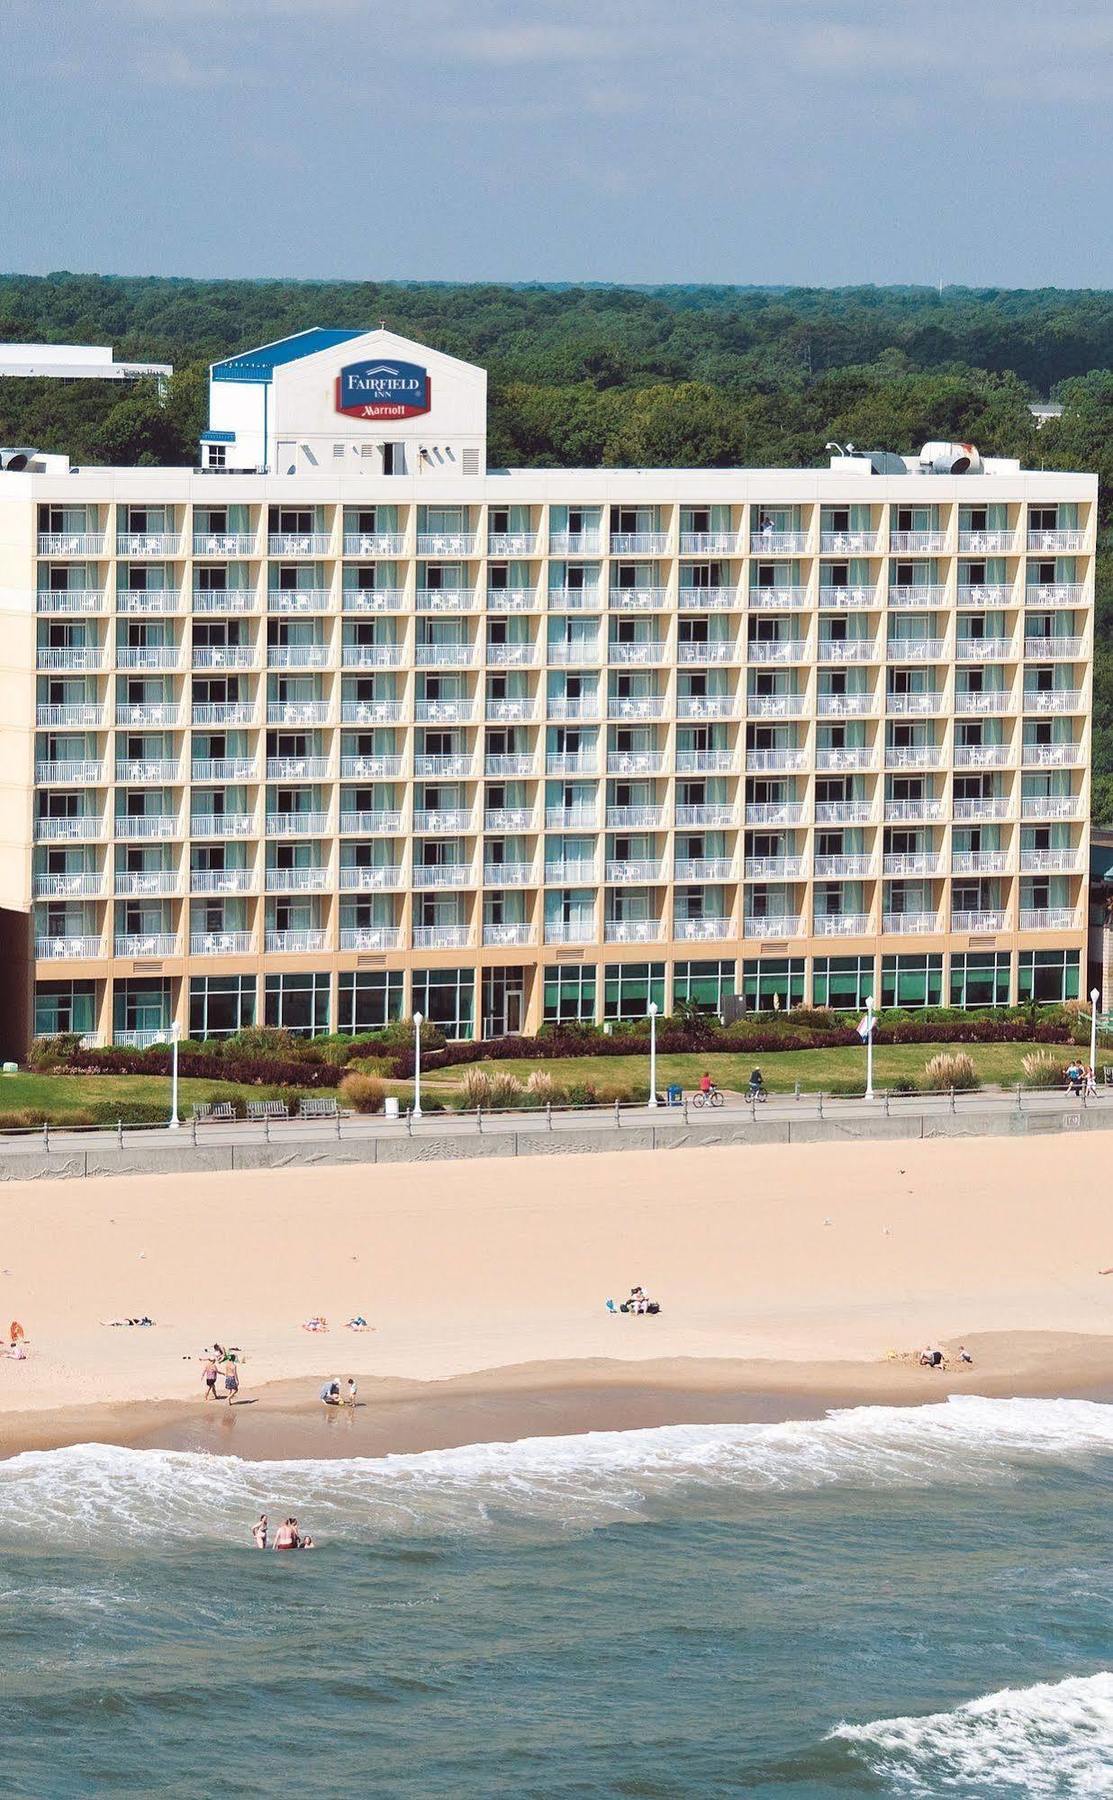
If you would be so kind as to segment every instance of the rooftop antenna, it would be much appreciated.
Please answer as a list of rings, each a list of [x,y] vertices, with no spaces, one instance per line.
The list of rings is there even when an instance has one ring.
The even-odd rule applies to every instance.
[[[379,318],[379,328],[384,330],[387,329],[387,322],[385,318]]]

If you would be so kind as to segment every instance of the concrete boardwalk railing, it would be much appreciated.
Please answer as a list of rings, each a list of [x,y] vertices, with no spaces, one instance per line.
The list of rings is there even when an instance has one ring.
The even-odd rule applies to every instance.
[[[48,1129],[0,1135],[0,1181],[185,1173],[349,1164],[383,1164],[773,1144],[1045,1134],[1113,1128],[1113,1097],[1086,1102],[1058,1092],[1034,1091],[1025,1094],[880,1096],[871,1101],[807,1095],[777,1098],[757,1107],[734,1095],[722,1109],[608,1107],[591,1111],[432,1115],[419,1121],[359,1118],[331,1121],[186,1126],[179,1130],[146,1126],[117,1131]]]

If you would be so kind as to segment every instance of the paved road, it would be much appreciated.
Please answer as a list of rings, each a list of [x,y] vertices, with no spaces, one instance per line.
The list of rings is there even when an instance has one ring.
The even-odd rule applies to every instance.
[[[419,1121],[388,1121],[381,1116],[349,1116],[340,1121],[278,1121],[266,1126],[244,1122],[212,1123],[193,1128],[188,1124],[172,1134],[164,1127],[125,1127],[122,1140],[128,1149],[240,1144],[292,1145],[406,1136],[446,1138],[462,1136],[574,1132],[654,1125],[659,1128],[713,1129],[717,1121],[752,1119],[757,1127],[778,1121],[820,1119],[830,1122],[909,1116],[928,1118],[962,1113],[1004,1116],[1011,1112],[1069,1115],[1092,1107],[1108,1113],[1113,1128],[1113,1091],[1087,1103],[1059,1091],[1033,1090],[1021,1094],[1003,1093],[894,1095],[875,1099],[777,1095],[754,1107],[740,1094],[727,1095],[722,1109],[632,1106],[612,1107],[488,1114],[429,1113]],[[52,1129],[0,1134],[0,1152],[6,1159],[24,1153],[41,1155],[47,1143],[51,1153],[116,1148],[120,1139],[115,1129]]]

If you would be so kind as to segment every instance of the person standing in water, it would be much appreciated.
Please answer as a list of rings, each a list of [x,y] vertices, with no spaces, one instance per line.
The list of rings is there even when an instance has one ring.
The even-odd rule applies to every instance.
[[[286,1551],[300,1548],[301,1541],[298,1529],[298,1523],[296,1518],[288,1517],[275,1535],[273,1547],[274,1551]]]
[[[268,1516],[262,1512],[257,1523],[252,1529],[252,1536],[255,1548],[266,1551],[268,1535]]]

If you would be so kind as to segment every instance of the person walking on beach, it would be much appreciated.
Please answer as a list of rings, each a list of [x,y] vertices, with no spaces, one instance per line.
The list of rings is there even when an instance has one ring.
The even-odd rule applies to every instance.
[[[355,1407],[357,1400],[357,1395],[358,1391],[355,1379],[350,1377],[347,1381],[344,1399],[348,1406]]]
[[[222,1370],[224,1381],[224,1395],[227,1399],[230,1407],[233,1403],[239,1390],[239,1380],[237,1367],[233,1359],[227,1359],[223,1365]]]
[[[262,1512],[258,1521],[252,1529],[252,1536],[255,1548],[266,1551],[268,1535],[268,1516]]]
[[[210,1355],[203,1359],[203,1378],[205,1389],[205,1398],[215,1400],[217,1397],[216,1393],[217,1369],[216,1363]]]

